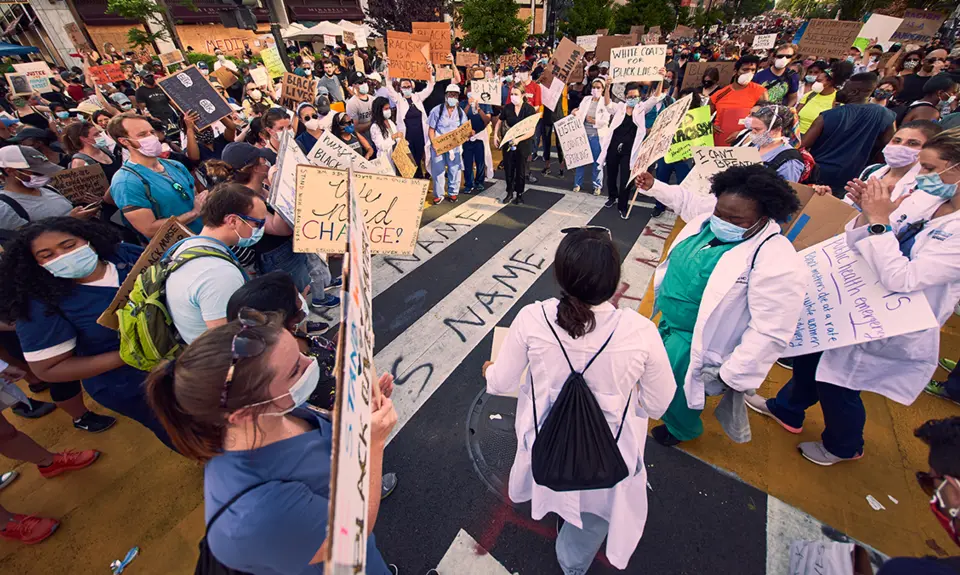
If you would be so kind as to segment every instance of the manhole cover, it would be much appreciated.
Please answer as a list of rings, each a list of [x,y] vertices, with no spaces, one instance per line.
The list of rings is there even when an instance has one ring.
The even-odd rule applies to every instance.
[[[477,396],[470,408],[466,425],[467,447],[477,473],[486,486],[503,500],[512,505],[508,496],[509,475],[516,454],[517,442],[515,431],[515,416],[517,399],[491,395],[484,391]]]

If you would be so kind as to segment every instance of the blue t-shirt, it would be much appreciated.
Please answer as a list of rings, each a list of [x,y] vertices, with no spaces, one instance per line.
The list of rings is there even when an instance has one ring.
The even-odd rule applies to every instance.
[[[473,109],[468,100],[460,101],[460,107],[465,111],[468,118],[475,133],[478,133],[484,130],[485,126],[481,115],[472,111]],[[479,109],[488,115],[492,113],[492,106],[487,104],[478,104]]]
[[[33,353],[61,346],[62,352],[71,349],[69,342],[75,341],[73,351],[76,356],[92,356],[120,349],[118,332],[97,324],[97,319],[109,305],[117,293],[118,288],[74,284],[70,291],[59,301],[55,311],[36,299],[29,302],[29,319],[16,321],[16,331],[24,352],[29,357]],[[83,380],[84,387],[95,400],[101,392],[117,397],[134,397],[142,394],[141,386],[147,373],[128,366],[123,367]],[[144,248],[120,242],[114,255],[106,259],[116,266],[119,285],[124,281]]]
[[[785,102],[787,95],[797,93],[799,85],[799,76],[789,70],[785,70],[781,76],[777,76],[768,68],[756,73],[754,77],[753,82],[761,85],[767,88],[768,94],[767,100],[772,103],[780,104]]]
[[[820,114],[822,122],[822,131],[810,150],[820,170],[819,183],[830,186],[835,194],[842,196],[844,187],[849,180],[857,176],[867,164],[876,141],[895,121],[896,115],[892,110],[876,104],[848,104],[825,111]]]
[[[205,519],[207,523],[220,508],[238,493],[253,485],[265,483],[245,494],[225,510],[209,530],[207,538],[211,551],[220,562],[231,568],[260,575],[319,575],[323,573],[323,564],[309,565],[327,535],[331,455],[332,427],[330,422],[311,409],[298,407],[292,414],[311,423],[315,430],[249,451],[227,451],[206,463],[204,474]],[[390,575],[377,547],[372,533],[367,541],[367,573],[371,575]]]
[[[295,138],[295,142],[299,145],[304,154],[309,154],[310,150],[316,145],[317,139],[306,130]]]
[[[172,216],[178,216],[192,210],[194,206],[194,178],[184,165],[175,161],[161,159],[160,162],[166,170],[165,175],[161,175],[146,167],[127,161],[123,165],[139,174],[143,180],[121,168],[113,177],[110,189],[111,195],[117,206],[122,209],[131,206],[153,210],[156,219],[166,219]],[[199,233],[204,225],[199,217],[185,225],[195,234]],[[150,193],[154,200],[157,210],[147,197],[143,179],[150,185]]]

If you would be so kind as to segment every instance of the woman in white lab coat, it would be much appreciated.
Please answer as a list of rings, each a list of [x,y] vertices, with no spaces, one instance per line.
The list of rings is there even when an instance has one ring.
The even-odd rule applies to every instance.
[[[598,160],[601,149],[601,143],[607,134],[611,115],[609,111],[612,107],[609,98],[609,91],[604,92],[605,82],[603,78],[598,77],[591,82],[591,95],[583,99],[573,114],[578,117],[584,126],[593,159],[593,193],[598,196],[602,193],[602,186],[603,164]],[[574,192],[580,191],[587,166],[576,167],[575,173]]]
[[[793,246],[780,232],[779,225],[801,206],[794,192],[775,171],[762,165],[734,166],[714,176],[710,195],[704,195],[655,180],[651,174],[644,172],[637,179],[636,185],[677,213],[687,223],[673,243],[667,257],[654,274],[655,308],[663,312],[658,326],[670,359],[676,383],[675,396],[660,425],[651,431],[655,441],[668,446],[697,438],[703,431],[700,415],[704,407],[705,383],[723,384],[741,393],[757,389],[794,334],[806,289],[805,267]]]
[[[373,100],[372,113],[372,120],[370,131],[371,142],[375,148],[377,157],[386,157],[391,167],[396,170],[392,158],[392,154],[397,140],[404,137],[391,118],[392,114],[389,100],[385,97],[378,97]]]
[[[609,231],[602,227],[566,228],[555,257],[555,272],[562,297],[524,306],[513,322],[495,363],[488,362],[483,366],[489,394],[516,394],[519,387],[516,421],[518,448],[509,483],[509,497],[516,503],[531,501],[533,518],[537,520],[554,511],[562,520],[556,546],[558,561],[566,575],[584,574],[607,536],[606,556],[616,568],[625,569],[643,532],[647,511],[646,469],[643,459],[648,417],[659,417],[672,399],[674,386],[669,361],[654,324],[631,309],[617,309],[609,302],[620,284],[620,258]],[[572,369],[581,371],[614,436],[621,431],[617,444],[630,475],[611,488],[582,491],[555,491],[536,483],[532,475],[531,452],[537,433],[547,418]]]
[[[416,178],[423,177],[421,166],[424,164],[424,159],[430,159],[430,141],[428,137],[428,114],[425,110],[423,102],[433,91],[435,84],[435,75],[432,74],[431,79],[422,91],[414,92],[414,81],[407,79],[400,79],[400,93],[394,89],[390,76],[388,67],[385,73],[385,85],[391,99],[396,103],[397,116],[395,120],[397,128],[405,136],[417,167]],[[429,173],[429,160],[425,168]]]
[[[748,405],[763,414],[772,417],[792,434],[801,432],[806,409],[820,401],[826,426],[819,442],[800,443],[799,448],[805,458],[822,466],[863,457],[863,431],[866,416],[859,391],[872,391],[905,405],[911,404],[929,381],[937,366],[939,343],[939,326],[925,330],[794,358],[793,377],[774,398],[767,400],[759,396],[747,399]],[[867,224],[846,233],[847,242],[878,276],[883,287],[893,293],[922,292],[941,326],[948,320],[960,296],[960,196],[956,195],[960,174],[960,128],[937,134],[925,143],[919,155],[920,171],[916,178],[915,189],[950,200],[940,205],[930,219],[893,230],[890,219],[908,196],[892,201],[890,189],[876,179],[869,179],[859,202]],[[888,306],[897,304],[898,298],[890,298]]]

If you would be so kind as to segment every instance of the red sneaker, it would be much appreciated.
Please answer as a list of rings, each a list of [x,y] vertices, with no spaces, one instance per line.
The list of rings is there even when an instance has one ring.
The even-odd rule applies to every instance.
[[[43,478],[51,478],[59,475],[67,471],[78,470],[87,467],[96,461],[100,455],[100,451],[90,450],[79,451],[67,450],[63,452],[54,454],[54,460],[51,465],[44,467],[37,466]]]
[[[0,530],[0,537],[10,540],[17,541],[27,544],[35,544],[44,540],[54,533],[61,523],[54,519],[37,517],[20,514],[13,514],[13,518]]]

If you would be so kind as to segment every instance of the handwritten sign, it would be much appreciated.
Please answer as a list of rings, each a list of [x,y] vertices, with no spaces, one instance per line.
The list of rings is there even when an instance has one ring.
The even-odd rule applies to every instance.
[[[470,67],[479,65],[480,61],[479,54],[472,52],[459,51],[456,56],[456,62],[457,66],[469,68]]]
[[[711,113],[708,105],[688,110],[680,126],[674,136],[673,143],[664,158],[665,163],[672,163],[693,157],[692,146],[710,146],[713,142],[713,126],[711,120]]]
[[[82,53],[90,50],[90,47],[87,41],[76,22],[70,22],[64,25],[64,29],[77,51]]]
[[[484,104],[500,106],[502,101],[502,94],[500,86],[500,78],[490,80],[471,80],[471,91],[473,97],[477,99],[479,103]]]
[[[621,83],[633,81],[655,81],[662,80],[661,69],[665,64],[667,45],[654,45],[652,46],[638,46],[615,48],[611,49],[610,65],[611,83]]]
[[[161,63],[164,67],[168,67],[174,64],[185,61],[180,50],[174,50],[172,51],[159,54],[159,58]]]
[[[67,169],[55,174],[51,183],[52,187],[57,190],[72,203],[76,206],[86,205],[102,201],[109,186],[109,183],[100,164],[96,163],[78,168]]]
[[[600,36],[595,34],[593,35],[589,35],[577,36],[576,40],[576,44],[580,46],[587,52],[591,52],[596,50],[599,37]]]
[[[400,255],[413,253],[429,181],[425,179],[411,179],[371,174],[354,173],[354,179],[363,216],[371,242],[371,249],[376,253]],[[343,253],[347,246],[347,204],[346,191],[347,171],[300,165],[297,169],[297,198],[294,231],[294,251],[313,253]]]
[[[329,130],[325,130],[314,146],[307,155],[308,161],[317,166],[345,170],[352,166],[356,170],[367,173],[377,173],[391,175],[393,174],[383,169],[382,165],[366,159],[355,151],[347,144],[332,134]],[[389,164],[385,167],[389,170]]]
[[[191,66],[181,71],[170,75],[157,81],[158,86],[165,92],[170,99],[182,112],[195,111],[200,116],[196,126],[198,130],[202,130],[222,118],[233,113],[233,109],[229,105],[195,66]]]
[[[693,96],[688,94],[663,110],[657,117],[646,138],[641,145],[635,162],[633,166],[630,179],[632,180],[641,172],[646,171],[648,167],[665,155],[669,150],[677,130],[680,126],[689,108]]]
[[[641,25],[637,26],[631,26],[630,34],[634,36],[639,37],[643,35],[645,31],[645,26]]]
[[[500,70],[501,72],[508,67],[516,68],[518,66],[525,60],[523,54],[515,53],[503,55],[500,58]]]
[[[50,80],[52,74],[46,62],[29,62],[31,63],[13,64],[13,68],[17,73],[27,76],[32,90],[41,93],[51,91],[51,85]]]
[[[125,76],[120,64],[107,64],[105,65],[88,67],[87,69],[97,85],[101,85],[109,83],[123,81]]]
[[[770,34],[759,34],[755,36],[752,46],[752,49],[757,50],[768,50],[773,48],[776,44],[777,35],[775,32]]]
[[[175,217],[170,217],[161,227],[153,237],[141,255],[137,260],[111,302],[97,320],[98,324],[109,329],[118,330],[119,326],[116,311],[127,304],[129,294],[132,290],[135,282],[144,269],[159,262],[165,252],[177,242],[193,235],[191,231],[179,223]]]
[[[330,487],[330,508],[328,526],[329,555],[326,561],[328,573],[365,573],[367,528],[370,491],[370,476],[367,466],[371,441],[371,421],[374,401],[378,401],[379,391],[375,384],[373,319],[370,239],[362,219],[357,182],[351,178],[347,182],[346,206],[348,219],[347,250],[344,266],[344,283],[341,291],[342,317],[339,332],[336,379]]]
[[[894,42],[924,44],[930,43],[944,21],[945,17],[943,13],[914,9],[906,9],[903,20],[899,26],[889,39]]]
[[[353,49],[356,45],[356,37],[354,33],[348,30],[344,30],[342,35],[343,41],[347,48]]]
[[[859,21],[855,22],[824,19],[812,19],[799,42],[799,53],[817,55],[823,58],[844,58],[856,39],[863,24]]]
[[[250,68],[249,71],[251,78],[255,85],[262,87],[269,87],[271,83],[270,79],[270,75],[266,68],[259,66],[254,68]]]
[[[559,79],[562,84],[566,82],[585,54],[586,50],[577,44],[565,37],[564,37],[559,44],[553,56],[544,69],[543,74],[540,79],[540,83],[546,86],[551,86],[553,78]]]
[[[430,55],[432,63],[437,64],[444,64],[448,63],[448,56],[451,50],[451,28],[449,23],[445,22],[413,22],[412,25],[413,36],[422,41],[428,41],[430,48]]]
[[[516,144],[532,137],[536,130],[536,126],[542,114],[539,113],[521,120],[512,126],[504,135],[500,144],[501,148],[510,143]]]
[[[473,134],[471,122],[467,122],[455,129],[444,134],[438,134],[431,138],[432,143],[436,154],[440,155],[460,146],[470,138]]]
[[[298,104],[302,102],[312,102],[316,93],[316,88],[317,80],[287,72],[283,75],[281,95],[281,104],[287,108],[292,110],[296,109]]]
[[[305,155],[295,141],[290,131],[284,130],[280,138],[276,173],[273,178],[268,199],[270,204],[287,224],[292,227],[294,225],[296,206],[296,169],[297,165],[309,163]]]
[[[554,122],[554,129],[564,154],[565,164],[568,169],[572,169],[593,163],[592,153],[583,123],[576,115],[572,114]]]
[[[405,178],[412,178],[416,175],[417,167],[413,155],[405,138],[400,138],[397,142],[391,155],[391,159],[400,175]]]
[[[681,25],[676,27],[669,35],[672,39],[683,38],[689,38],[691,39],[697,36],[696,30],[690,27]]]
[[[409,33],[387,30],[387,51],[390,62],[390,75],[394,78],[429,81],[432,77],[429,58],[430,44]]]
[[[684,181],[685,186],[692,190],[694,186],[698,186],[701,193],[709,193],[712,177],[717,174],[733,166],[740,166],[757,164],[762,161],[758,149],[753,147],[692,147],[692,156],[694,160],[694,170],[697,174],[696,178],[692,180],[689,187]]]
[[[597,29],[595,33],[599,36],[604,36],[609,34],[609,29],[605,28],[601,28],[603,29]]]
[[[385,40],[382,38],[374,38],[373,41],[375,49],[380,52],[386,52]]]
[[[267,70],[271,78],[278,78],[283,76],[287,71],[279,54],[277,46],[274,45],[260,51],[260,55]]]
[[[451,80],[453,77],[453,71],[452,67],[448,66],[440,66],[435,68],[435,81]]]
[[[563,92],[565,86],[564,82],[557,78],[552,78],[550,86],[544,86],[541,91],[541,96],[542,104],[551,111],[555,111]]]
[[[706,72],[710,68],[716,68],[719,74],[719,79],[718,88],[727,86],[732,80],[735,70],[735,62],[695,62],[691,61],[686,64],[685,68],[684,79],[682,85],[683,90],[700,85]]]
[[[223,66],[210,73],[224,88],[228,88],[237,82],[238,78],[230,69],[225,66]]]
[[[337,41],[335,35],[331,35],[323,34],[324,46],[335,48],[337,47]]]
[[[791,357],[874,341],[940,326],[922,292],[900,293],[887,291],[863,257],[848,245],[845,235],[841,234],[803,250],[800,254],[810,274],[803,308],[794,335],[782,357]]]

